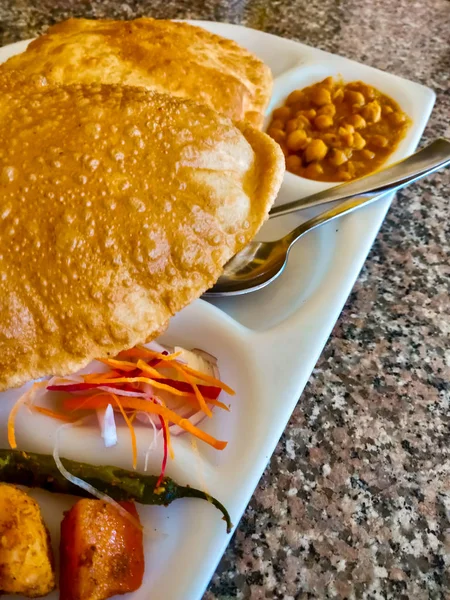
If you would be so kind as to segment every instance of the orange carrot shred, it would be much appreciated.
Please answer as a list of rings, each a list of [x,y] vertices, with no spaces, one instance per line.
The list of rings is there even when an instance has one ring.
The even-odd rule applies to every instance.
[[[110,372],[99,373],[87,374],[83,376],[85,382],[88,383],[96,383],[98,379],[110,378],[114,378],[120,376],[120,373],[116,371],[108,371]]]
[[[180,365],[174,363],[173,367],[174,367],[176,371],[182,374],[186,380],[192,387],[194,390],[195,395],[198,401],[200,407],[207,416],[211,418],[212,416],[212,412],[206,403],[204,398],[194,380],[184,371]]]
[[[140,359],[138,361],[136,366],[142,371],[149,374],[153,377],[157,378],[158,379],[167,379],[167,377],[163,375],[153,367],[152,367]]]
[[[220,388],[230,395],[235,395],[235,391],[227,385],[220,380],[210,375],[208,375],[190,367],[187,365],[179,363],[178,366],[188,373],[201,380],[207,382],[216,387]]]
[[[167,419],[163,418],[164,425],[166,432],[166,437],[169,454],[171,459],[174,460],[174,453],[173,448],[171,442],[171,437]]]
[[[130,361],[119,360],[115,359],[96,359],[100,362],[106,365],[122,371],[132,371],[136,369],[137,364]]]
[[[186,396],[193,393],[179,390],[169,385],[162,383],[151,378],[137,376],[139,377],[120,377],[116,379],[97,380],[96,383],[101,384],[107,385],[111,383],[147,383],[157,388],[163,389],[170,392],[175,395],[182,396]]]
[[[138,347],[134,347],[120,352],[119,353],[116,358],[120,360],[125,360],[129,358],[146,358],[149,356],[149,352],[146,348]]]
[[[140,346],[135,347],[144,353],[146,353],[148,357],[149,356],[162,361],[172,361],[179,357],[182,353],[182,351],[178,351],[170,354],[165,354],[154,351]]]
[[[132,447],[133,459],[133,469],[137,469],[137,444],[135,431],[132,423],[125,412],[123,407],[116,394],[111,394],[119,409],[130,431]]]
[[[17,445],[15,433],[15,420],[18,412],[20,408],[23,404],[27,403],[31,396],[33,391],[37,388],[46,386],[48,383],[48,381],[43,381],[34,383],[32,387],[26,392],[20,396],[12,408],[10,412],[8,417],[7,428],[7,435],[9,444],[12,449],[16,449]]]
[[[73,419],[72,419],[68,416],[63,414],[41,406],[35,405],[31,405],[30,407],[33,411],[38,412],[45,415],[58,420],[66,422],[72,422],[75,420]]]
[[[121,403],[123,409],[131,409],[144,412],[157,414],[165,418],[170,422],[180,426],[184,430],[191,433],[195,436],[218,450],[222,450],[227,446],[227,442],[219,440],[195,426],[188,419],[181,417],[173,411],[167,408],[144,399],[138,398],[123,397]],[[110,399],[106,393],[102,395],[90,396],[84,398],[70,397],[64,401],[64,408],[67,410],[94,410],[98,408],[105,408],[110,403]]]

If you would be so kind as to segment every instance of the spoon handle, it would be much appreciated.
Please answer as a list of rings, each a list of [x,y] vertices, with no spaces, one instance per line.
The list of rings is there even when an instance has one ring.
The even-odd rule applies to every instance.
[[[402,188],[412,182],[408,180],[401,182],[394,186],[392,186],[387,190],[373,194],[370,192],[349,198],[303,223],[282,238],[284,244],[290,248],[303,234],[316,228],[341,216],[352,212],[361,207],[372,203],[392,192]],[[450,162],[450,158],[444,163],[440,162],[440,166],[433,166],[415,175],[414,181],[425,177],[439,168],[441,168]]]
[[[269,213],[270,218],[288,214],[299,210],[324,204],[339,200],[346,200],[357,196],[369,194],[376,197],[380,195],[397,190],[435,171],[444,167],[450,163],[450,142],[441,138],[408,157],[384,169],[349,183],[345,183],[309,196],[299,200],[275,207]]]

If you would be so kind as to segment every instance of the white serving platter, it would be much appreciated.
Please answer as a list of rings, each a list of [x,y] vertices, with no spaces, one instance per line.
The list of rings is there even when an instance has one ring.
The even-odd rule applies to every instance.
[[[390,197],[307,235],[291,252],[287,269],[279,279],[266,289],[244,296],[207,302],[199,300],[180,312],[172,321],[161,341],[189,347],[200,347],[218,357],[222,379],[238,391],[231,401],[231,412],[218,414],[201,427],[229,443],[223,452],[214,451],[199,441],[196,454],[187,435],[174,439],[175,461],[169,462],[167,474],[181,482],[204,488],[227,506],[233,521],[237,525],[297,402],[358,275],[389,207]],[[144,582],[139,591],[131,595],[132,600],[200,600],[230,539],[219,513],[209,504],[195,500],[177,501],[168,508],[140,507],[139,511],[146,530],[146,570]],[[436,97],[431,90],[420,85],[302,44],[236,25],[198,21],[191,22],[211,31],[235,40],[262,58],[272,69],[275,79],[273,95],[268,114],[293,90],[318,81],[329,75],[341,75],[346,81],[360,79],[391,95],[412,118],[412,126],[390,161],[394,161],[414,151],[429,117]],[[119,433],[119,445],[105,450],[97,431],[85,428],[66,432],[61,453],[70,458],[131,468],[129,432],[124,428]],[[17,429],[20,448],[44,452],[52,452],[55,426],[52,420],[24,409],[20,414]],[[63,514],[74,502],[73,498],[33,491],[41,506],[51,533],[56,557],[59,540],[59,527]],[[277,203],[282,203],[300,198],[331,185],[310,181],[287,173]],[[274,219],[265,225],[257,238],[270,239],[281,236],[320,209]],[[6,447],[6,419],[13,402],[23,390],[0,393],[0,445]],[[0,49],[0,62],[25,49],[28,42],[24,41]],[[150,440],[150,431],[143,427],[137,432],[141,456]],[[153,471],[158,472],[161,456],[161,448],[152,457]],[[57,591],[47,598],[57,598]]]

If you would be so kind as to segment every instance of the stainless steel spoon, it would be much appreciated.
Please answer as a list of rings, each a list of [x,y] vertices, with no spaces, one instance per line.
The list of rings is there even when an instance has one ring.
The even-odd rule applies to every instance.
[[[450,164],[450,143],[443,140],[438,140],[409,158],[416,156],[418,168],[400,181],[382,191],[378,187],[376,195],[369,191],[365,194],[351,197],[302,224],[279,240],[271,242],[252,242],[236,255],[225,265],[223,273],[214,286],[202,296],[206,298],[240,295],[258,290],[268,285],[282,273],[287,263],[290,250],[295,243],[306,233],[345,214],[349,214],[362,206],[367,205],[392,192],[396,191],[429,174]],[[298,206],[291,210],[299,210]],[[328,192],[333,193],[334,189]]]
[[[344,200],[364,194],[370,194],[377,197],[387,192],[397,190],[402,183],[409,184],[423,177],[424,173],[428,174],[445,166],[450,156],[450,143],[446,140],[441,138],[436,140],[424,148],[402,160],[381,170],[348,183],[343,183],[296,201],[272,208],[269,214],[270,219],[304,209],[330,203],[339,200]]]

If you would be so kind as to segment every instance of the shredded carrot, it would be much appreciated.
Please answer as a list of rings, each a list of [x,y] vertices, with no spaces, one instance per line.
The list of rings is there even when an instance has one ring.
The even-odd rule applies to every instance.
[[[162,361],[172,361],[179,357],[182,353],[182,351],[178,351],[174,353],[169,354],[165,354],[150,350],[141,346],[136,346],[136,350],[137,349],[148,356]]]
[[[129,361],[120,360],[114,359],[96,359],[100,362],[106,365],[122,371],[134,371],[137,367],[136,363]]]
[[[210,409],[207,405],[204,398],[194,380],[176,363],[174,363],[173,366],[177,372],[183,375],[187,382],[192,386],[200,407],[207,416],[211,418],[212,417],[212,413]]]
[[[131,424],[132,423],[133,423],[137,415],[137,411],[134,411],[129,418]]]
[[[120,359],[120,360],[124,359],[133,358],[147,358],[151,352],[147,349],[142,347],[134,347],[120,352],[119,353],[116,358]]]
[[[108,378],[119,377],[120,373],[116,371],[108,371],[110,372],[99,373],[87,374],[83,376],[85,382],[88,383],[96,383],[98,379]]]
[[[168,449],[171,460],[174,460],[174,453],[173,448],[171,442],[171,437],[168,423],[167,419],[163,418],[164,426],[166,430],[166,434],[167,442]]]
[[[47,385],[49,381],[42,381],[40,382],[34,383],[32,387],[26,392],[20,396],[12,408],[10,412],[8,417],[7,428],[7,435],[9,444],[12,449],[16,449],[17,447],[15,432],[15,420],[18,412],[21,406],[28,402],[36,388],[43,387]]]
[[[230,408],[225,404],[215,399],[206,397],[204,396],[206,403],[220,408],[229,412],[230,412]],[[195,395],[196,394],[191,393],[190,394],[186,396],[186,400],[188,401],[196,407],[198,406],[198,401]]]
[[[132,447],[133,459],[133,469],[137,469],[137,444],[135,431],[131,421],[125,412],[121,402],[116,394],[111,394],[119,409],[130,431]]]
[[[227,442],[218,440],[212,436],[193,425],[188,419],[181,417],[173,411],[160,405],[152,403],[145,399],[137,398],[123,397],[121,401],[123,409],[131,409],[144,412],[157,414],[165,418],[170,422],[180,426],[184,430],[189,432],[206,443],[219,450],[223,450],[227,446]],[[102,395],[90,396],[82,399],[74,397],[71,397],[65,400],[64,407],[67,410],[94,410],[98,408],[105,408],[111,402],[107,394]]]
[[[235,391],[227,385],[218,379],[210,375],[203,373],[184,364],[179,363],[176,365],[189,374],[211,384],[216,387],[220,388],[230,395],[235,395]]]
[[[15,433],[15,419],[19,410],[22,405],[26,403],[29,397],[31,390],[24,394],[17,400],[9,414],[8,419],[7,429],[8,433],[8,443],[13,450],[17,448]]]
[[[153,367],[152,367],[140,359],[135,366],[136,367],[140,369],[142,371],[149,374],[153,377],[159,379],[165,379],[169,378],[165,376],[160,373]]]
[[[33,411],[38,412],[45,415],[58,420],[66,422],[71,422],[75,421],[66,415],[65,415],[44,407],[36,405],[31,405],[30,407]]]
[[[192,394],[192,392],[187,392],[176,389],[169,385],[160,382],[150,378],[137,376],[139,377],[120,377],[116,379],[97,380],[96,383],[101,384],[107,385],[111,383],[137,383],[135,382],[143,383],[147,383],[157,388],[162,389],[179,396],[187,396],[188,394]]]

